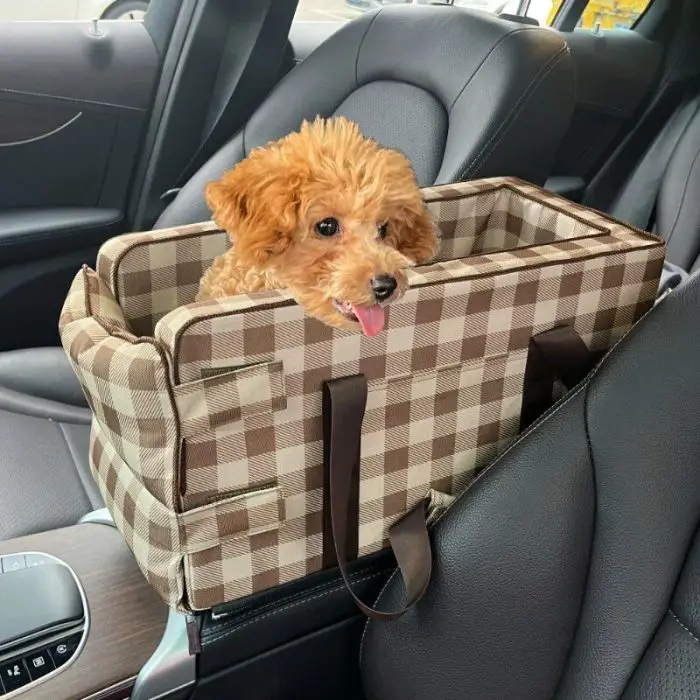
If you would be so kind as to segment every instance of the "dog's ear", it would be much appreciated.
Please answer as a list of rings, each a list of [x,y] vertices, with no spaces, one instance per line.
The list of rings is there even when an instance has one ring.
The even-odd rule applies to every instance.
[[[205,191],[206,199],[216,225],[226,230],[235,246],[236,257],[243,265],[258,268],[264,268],[273,257],[284,252],[289,245],[292,235],[298,224],[298,204],[295,199],[296,185],[293,174],[280,160],[276,151],[271,148],[259,148],[216,181],[209,183]]]
[[[421,201],[419,205],[402,210],[398,215],[393,218],[389,224],[390,235],[397,250],[417,264],[422,264],[428,262],[436,255],[439,243],[434,220]]]

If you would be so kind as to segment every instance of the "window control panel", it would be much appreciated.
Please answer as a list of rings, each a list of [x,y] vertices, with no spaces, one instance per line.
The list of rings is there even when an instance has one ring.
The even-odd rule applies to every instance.
[[[4,604],[4,611],[0,612],[0,699],[7,700],[41,682],[48,681],[78,655],[87,632],[87,607],[82,587],[71,568],[52,556],[40,553],[23,553],[0,556],[0,597]],[[45,601],[44,605],[37,605],[36,600]]]

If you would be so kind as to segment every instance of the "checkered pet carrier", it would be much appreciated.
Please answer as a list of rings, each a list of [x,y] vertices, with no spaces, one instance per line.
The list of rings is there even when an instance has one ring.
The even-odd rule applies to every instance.
[[[317,571],[386,548],[390,539],[407,582],[408,603],[420,597],[429,576],[429,561],[412,569],[392,529],[409,520],[414,552],[430,548],[424,521],[434,517],[551,401],[553,376],[548,379],[545,360],[559,347],[559,377],[580,358],[608,350],[654,302],[664,256],[661,240],[535,187],[513,179],[498,178],[424,189],[424,197],[441,233],[441,250],[433,263],[412,270],[406,296],[390,306],[386,330],[375,338],[332,328],[306,316],[287,291],[271,291],[194,304],[199,278],[229,244],[226,234],[209,223],[121,236],[106,242],[98,255],[97,272],[85,267],[76,276],[59,319],[62,342],[94,412],[90,456],[92,469],[107,505],[146,577],[169,605],[182,610],[202,610],[289,582]],[[571,370],[568,385],[583,376]]]

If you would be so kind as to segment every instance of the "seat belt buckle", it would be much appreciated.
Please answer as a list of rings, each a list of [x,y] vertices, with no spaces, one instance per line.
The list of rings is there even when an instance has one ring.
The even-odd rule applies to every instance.
[[[160,196],[160,200],[167,205],[171,203],[179,193],[182,188],[179,187],[170,189],[165,192]]]

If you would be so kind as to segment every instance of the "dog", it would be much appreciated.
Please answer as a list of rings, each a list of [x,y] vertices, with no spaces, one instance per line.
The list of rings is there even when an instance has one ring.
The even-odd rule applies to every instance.
[[[206,198],[216,224],[227,232],[234,246],[216,259],[201,279],[197,301],[271,289],[287,288],[307,313],[333,327],[362,330],[367,337],[377,336],[384,328],[387,304],[403,296],[407,286],[406,268],[429,261],[436,253],[438,242],[435,224],[425,206],[409,159],[396,150],[380,147],[374,140],[364,137],[355,123],[343,117],[317,118],[312,122],[304,121],[299,131],[251,151],[248,157],[206,187]]]

